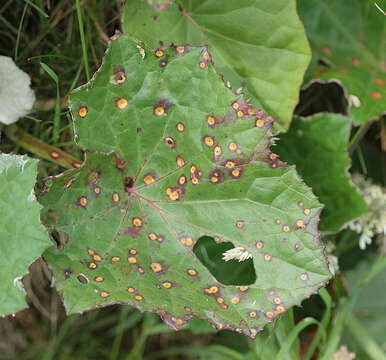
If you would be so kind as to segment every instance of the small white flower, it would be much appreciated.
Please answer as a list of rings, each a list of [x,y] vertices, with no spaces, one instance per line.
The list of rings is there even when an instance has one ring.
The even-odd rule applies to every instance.
[[[241,247],[235,247],[223,253],[223,258],[221,258],[225,261],[228,261],[234,259],[238,260],[239,262],[244,261],[250,258],[252,258],[252,254],[249,253],[245,248]]]
[[[355,359],[356,355],[357,354],[348,352],[347,347],[344,345],[342,345],[339,350],[334,353],[333,356],[333,360],[351,360]]]
[[[372,238],[376,237],[381,252],[383,255],[386,251],[386,190],[380,186],[372,184],[371,180],[366,180],[362,175],[354,174],[352,178],[354,184],[358,186],[359,190],[368,206],[369,211],[361,217],[350,222],[345,226],[358,233],[361,234],[359,242],[359,247],[363,250],[372,242]]]
[[[24,116],[30,112],[35,100],[35,96],[33,91],[30,87],[31,80],[28,74],[18,68],[10,57],[0,56],[0,123],[9,124],[16,122],[19,118]]]

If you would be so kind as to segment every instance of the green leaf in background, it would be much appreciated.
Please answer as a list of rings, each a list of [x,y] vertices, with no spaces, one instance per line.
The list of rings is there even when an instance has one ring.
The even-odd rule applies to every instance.
[[[355,187],[351,184],[349,175],[347,171],[350,165],[350,161],[346,149],[351,127],[350,121],[346,116],[335,114],[321,114],[306,118],[294,118],[288,133],[280,135],[280,141],[275,149],[283,160],[291,164],[296,164],[296,168],[307,184],[311,186],[321,202],[325,204],[321,217],[320,229],[324,231],[338,231],[345,223],[366,213],[367,205]]]
[[[37,203],[34,192],[37,173],[37,160],[30,159],[25,156],[8,155],[0,153],[0,207],[1,211],[0,222],[0,272],[1,276],[0,287],[0,316],[11,314],[23,309],[27,306],[21,279],[28,271],[29,265],[41,255],[51,244],[46,231],[40,222],[40,212],[41,206]]]
[[[305,83],[315,80],[328,81],[337,81],[346,88],[346,95],[351,106],[349,112],[355,123],[359,124],[371,119],[377,118],[385,112],[386,90],[386,65],[385,60],[386,38],[385,34],[386,28],[385,16],[378,10],[373,1],[363,0],[299,0],[298,5],[299,14],[305,25],[313,52],[312,63],[306,75]],[[380,0],[377,4],[385,9],[386,1]],[[319,64],[320,59],[324,62],[326,66]]]
[[[243,87],[243,91],[254,107],[262,109],[276,118],[275,126],[276,130],[286,130],[292,118],[292,112],[298,101],[299,91],[305,71],[310,61],[310,51],[302,24],[297,16],[295,0],[240,0],[236,1],[212,0],[178,0],[168,6],[166,10],[161,11],[149,5],[143,0],[126,1],[123,18],[123,30],[154,48],[161,48],[172,43],[178,45],[187,43],[199,46],[207,45],[218,70],[231,85],[234,90]]]
[[[386,332],[386,316],[385,297],[382,295],[386,285],[386,267],[382,272],[377,275],[369,284],[365,286],[359,295],[354,308],[353,313],[359,321],[369,336],[378,343],[378,344],[382,349],[386,350],[386,340],[384,335]],[[357,284],[362,275],[368,273],[371,265],[367,262],[362,262],[357,268],[345,274],[345,282],[350,292]],[[357,353],[359,349],[358,342],[352,336],[349,331],[344,337],[344,341]],[[372,261],[376,261],[375,257]]]
[[[127,35],[116,35],[101,67],[91,82],[73,92],[70,101],[78,142],[83,148],[96,151],[87,153],[86,165],[49,180],[47,193],[41,199],[44,205],[58,213],[57,229],[68,233],[72,241],[62,249],[49,249],[44,257],[54,271],[55,285],[62,294],[68,312],[73,313],[114,303],[128,303],[143,311],[154,311],[176,330],[193,316],[205,319],[218,329],[233,329],[253,337],[268,322],[324,285],[330,276],[318,237],[317,225],[321,206],[310,190],[299,178],[294,168],[283,165],[269,149],[273,119],[250,106],[241,95],[236,95],[226,87],[209,60],[207,49],[183,46],[154,51],[134,41]],[[193,246],[203,236],[213,237],[217,242],[230,242],[251,254],[257,278],[250,286],[225,285],[219,282],[193,253]]]

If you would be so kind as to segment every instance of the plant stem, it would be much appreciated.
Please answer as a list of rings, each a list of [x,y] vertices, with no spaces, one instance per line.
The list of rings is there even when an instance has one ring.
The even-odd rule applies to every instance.
[[[47,144],[29,134],[24,132],[20,132],[13,134],[9,131],[7,131],[7,136],[20,146],[39,157],[49,160],[65,168],[75,168],[79,167],[83,163],[79,159],[53,146]]]
[[[386,360],[386,356],[382,350],[372,338],[368,335],[354,315],[350,315],[347,320],[347,327],[350,332],[356,340],[370,357],[375,360]]]

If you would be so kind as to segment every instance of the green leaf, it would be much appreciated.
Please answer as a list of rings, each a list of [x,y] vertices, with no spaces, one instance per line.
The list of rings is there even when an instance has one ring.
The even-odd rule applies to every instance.
[[[1,276],[0,287],[0,316],[12,314],[26,307],[25,294],[21,280],[28,271],[29,265],[41,255],[51,244],[46,231],[40,222],[40,206],[35,199],[34,188],[37,172],[37,160],[30,159],[25,156],[8,155],[0,153],[0,205],[1,209],[0,224],[0,272]]]
[[[302,24],[297,16],[295,0],[242,0],[234,1],[212,0],[177,0],[162,11],[155,9],[142,0],[126,1],[123,18],[123,30],[155,48],[167,46],[171,43],[178,45],[187,43],[198,46],[207,45],[218,70],[235,90],[242,87],[254,107],[262,109],[276,118],[275,129],[286,130],[292,118],[292,112],[298,101],[299,91],[305,71],[310,61],[310,51]]]
[[[386,27],[385,16],[374,6],[374,1],[362,0],[311,0],[298,2],[299,14],[305,25],[310,41],[313,52],[312,63],[306,75],[306,83],[316,80],[327,81],[336,81],[345,87],[350,106],[349,112],[355,123],[359,124],[371,119],[378,118],[385,110],[386,88],[385,57],[386,39],[385,35]],[[385,9],[386,1],[377,3]],[[323,66],[319,63],[322,59],[327,66]]]
[[[210,61],[206,61],[207,49],[184,46],[182,53],[171,47],[161,56],[144,45],[138,50],[138,43],[125,35],[115,36],[101,67],[91,82],[80,88],[69,98],[79,145],[88,150],[86,163],[78,169],[69,171],[49,180],[46,193],[40,201],[58,213],[57,229],[70,234],[71,240],[63,249],[49,249],[44,257],[54,271],[56,286],[63,295],[67,311],[73,313],[114,303],[129,303],[141,310],[157,312],[165,322],[176,329],[194,316],[206,319],[218,329],[229,328],[254,337],[265,324],[324,285],[330,276],[318,237],[317,225],[321,206],[307,186],[300,180],[293,167],[284,166],[269,149],[271,134],[272,118],[252,108],[241,95],[236,95],[226,87]],[[213,237],[217,242],[231,242],[252,254],[257,280],[249,286],[222,285],[193,253],[193,246],[203,236]]]
[[[294,118],[289,132],[280,136],[280,141],[276,149],[281,158],[291,164],[296,164],[296,168],[299,173],[310,186],[325,206],[321,216],[320,229],[324,231],[337,231],[347,222],[367,212],[367,205],[362,197],[350,181],[348,170],[350,163],[346,148],[351,126],[350,120],[344,116],[336,114],[320,114],[307,118]]]

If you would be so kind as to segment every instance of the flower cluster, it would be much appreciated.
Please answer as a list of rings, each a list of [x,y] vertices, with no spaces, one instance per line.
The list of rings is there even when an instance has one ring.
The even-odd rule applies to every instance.
[[[380,246],[381,252],[386,253],[386,213],[385,209],[386,201],[386,189],[372,183],[371,180],[366,180],[361,174],[355,174],[352,178],[353,182],[358,187],[366,202],[369,208],[368,212],[359,218],[350,222],[345,226],[360,234],[359,246],[361,249],[365,249],[367,245],[371,244],[373,237],[376,237]]]
[[[221,258],[225,261],[228,261],[234,259],[239,261],[240,262],[244,261],[250,258],[252,258],[252,256],[245,248],[241,247],[235,247],[223,253],[223,258]]]

